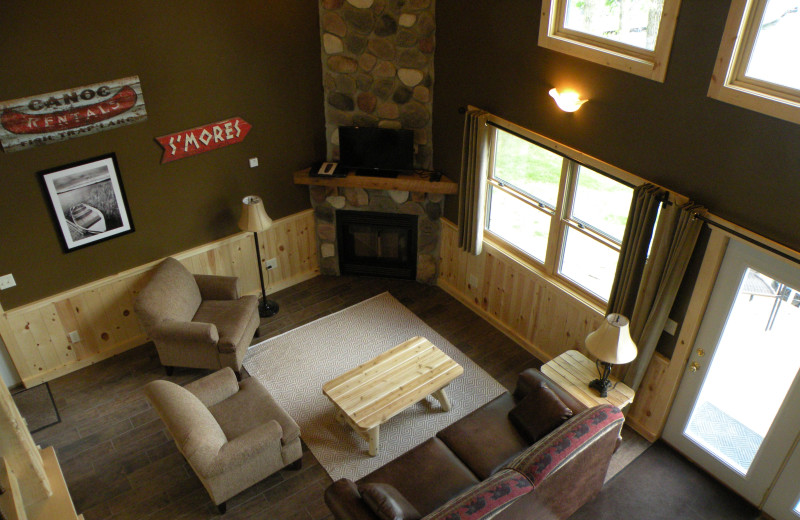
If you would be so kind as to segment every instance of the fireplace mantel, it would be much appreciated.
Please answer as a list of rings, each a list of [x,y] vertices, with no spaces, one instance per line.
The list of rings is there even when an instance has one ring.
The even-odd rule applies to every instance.
[[[422,193],[454,194],[458,193],[458,184],[443,175],[439,181],[433,182],[412,174],[402,174],[395,178],[356,176],[352,171],[345,177],[331,178],[309,176],[310,167],[294,173],[294,184],[368,189],[375,190],[387,190],[406,191]]]

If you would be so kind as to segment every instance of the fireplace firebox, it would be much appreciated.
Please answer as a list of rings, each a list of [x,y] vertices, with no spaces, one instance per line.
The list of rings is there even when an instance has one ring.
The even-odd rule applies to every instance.
[[[339,253],[340,274],[369,275],[409,279],[415,279],[417,266],[417,239],[418,219],[416,215],[359,211],[337,210],[336,215],[337,238]]]

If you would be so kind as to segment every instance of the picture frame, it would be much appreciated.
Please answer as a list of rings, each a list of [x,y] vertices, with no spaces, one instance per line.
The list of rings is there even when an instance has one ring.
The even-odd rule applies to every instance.
[[[45,170],[39,172],[43,190],[54,220],[56,229],[65,253],[132,232],[134,229],[115,153],[111,153]]]

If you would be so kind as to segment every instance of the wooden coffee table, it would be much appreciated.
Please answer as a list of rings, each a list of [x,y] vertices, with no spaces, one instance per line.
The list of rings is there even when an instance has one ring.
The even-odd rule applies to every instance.
[[[348,424],[369,443],[369,455],[376,456],[379,445],[379,427],[392,417],[431,394],[438,401],[444,411],[450,411],[451,405],[443,389],[463,372],[463,368],[425,338],[419,336],[410,339],[336,378],[324,384],[322,390],[335,406],[337,421]]]

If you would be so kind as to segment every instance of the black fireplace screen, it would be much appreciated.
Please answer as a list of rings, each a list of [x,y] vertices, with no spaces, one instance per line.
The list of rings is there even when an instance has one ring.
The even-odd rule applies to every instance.
[[[341,210],[336,213],[340,274],[370,275],[412,279],[416,279],[417,235],[417,215]]]

